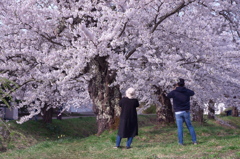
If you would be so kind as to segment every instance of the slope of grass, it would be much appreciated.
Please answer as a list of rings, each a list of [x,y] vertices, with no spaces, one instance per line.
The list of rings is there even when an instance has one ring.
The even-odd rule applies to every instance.
[[[185,126],[184,131],[184,140],[185,146],[181,146],[177,144],[177,130],[175,124],[173,124],[166,126],[161,126],[155,123],[155,116],[139,116],[139,136],[135,137],[131,149],[124,149],[126,139],[122,139],[122,148],[118,149],[113,149],[115,142],[117,131],[104,132],[101,136],[95,136],[95,132],[90,132],[94,134],[84,138],[84,137],[80,135],[78,136],[74,130],[78,128],[83,129],[83,131],[78,130],[79,134],[88,132],[87,128],[92,131],[96,131],[95,119],[92,117],[81,119],[70,119],[58,122],[65,122],[60,124],[62,133],[66,134],[66,137],[55,139],[54,134],[57,135],[56,132],[52,132],[47,129],[39,127],[35,128],[35,132],[38,132],[37,137],[41,136],[42,140],[38,140],[38,144],[22,150],[10,150],[1,154],[0,153],[0,158],[9,159],[77,159],[81,158],[85,159],[113,159],[120,158],[147,159],[170,158],[236,158],[240,158],[240,131],[239,127],[233,128],[224,127],[218,124],[218,122],[209,119],[203,126],[193,122],[199,143],[198,145],[192,145],[189,133]],[[240,127],[240,118],[225,117],[221,118]],[[43,141],[43,139],[49,136],[53,136],[50,140]],[[24,131],[24,128],[19,125],[18,130],[21,127],[21,131]],[[92,123],[92,126],[87,127],[90,123]],[[29,130],[31,123],[26,130]],[[57,125],[58,121],[53,121]]]

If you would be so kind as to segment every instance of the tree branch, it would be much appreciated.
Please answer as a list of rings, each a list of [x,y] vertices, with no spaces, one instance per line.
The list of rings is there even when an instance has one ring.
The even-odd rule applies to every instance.
[[[66,47],[60,43],[54,41],[50,38],[49,38],[42,34],[38,34],[41,36],[46,39],[50,42],[57,45],[64,47]]]
[[[154,18],[155,24],[152,30],[151,29],[151,33],[155,33],[154,32],[161,23],[162,22],[166,19],[172,15],[176,13],[186,6],[195,1],[191,1],[187,4],[186,5],[184,1],[183,1],[178,5],[180,6],[178,6],[170,12],[159,18],[159,20],[158,22],[156,18],[158,17],[156,14],[155,20]],[[131,55],[135,52],[137,48],[142,46],[144,44],[139,44],[126,55],[126,59],[128,60]],[[158,9],[162,6],[160,5]]]
[[[237,33],[238,35],[238,37],[240,37],[240,33],[237,28],[238,24],[237,24],[231,19],[229,11],[225,10],[223,10],[219,12],[219,15],[221,15],[228,21],[229,21],[230,24],[229,24],[231,28],[232,26]]]
[[[118,38],[121,37],[124,32],[126,28],[126,26],[128,22],[128,21],[124,23],[124,25],[123,29],[119,35],[118,34]]]
[[[130,51],[126,56],[126,60],[128,60],[131,55],[135,52],[137,48],[141,47],[143,44],[138,44],[135,48]]]
[[[187,61],[184,63],[180,64],[180,66],[192,64],[204,62],[206,63],[203,59],[199,59],[195,61]],[[177,60],[180,61],[185,60],[183,59],[181,60]]]
[[[151,33],[153,33],[161,23],[162,22],[169,17],[179,11],[186,6],[184,2],[183,0],[183,2],[178,5],[180,6],[178,6],[170,12],[166,14],[165,15],[160,17],[158,22],[156,22],[156,23],[151,31]]]

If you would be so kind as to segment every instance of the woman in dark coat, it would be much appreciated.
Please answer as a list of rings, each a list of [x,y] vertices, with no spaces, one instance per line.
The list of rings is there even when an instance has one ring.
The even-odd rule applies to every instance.
[[[134,98],[135,92],[136,91],[132,88],[129,88],[126,92],[126,97],[122,98],[119,103],[119,105],[121,108],[120,122],[119,126],[118,133],[116,141],[116,146],[113,148],[118,148],[120,147],[121,139],[124,138],[128,138],[127,142],[126,143],[126,148],[129,149],[131,145],[133,139],[137,134],[138,136],[138,124],[136,107],[140,106],[138,100]]]

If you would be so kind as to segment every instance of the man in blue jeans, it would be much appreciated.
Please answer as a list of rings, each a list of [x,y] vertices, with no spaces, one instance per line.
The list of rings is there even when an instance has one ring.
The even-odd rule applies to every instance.
[[[182,145],[183,145],[183,123],[184,121],[191,135],[193,144],[195,145],[197,144],[197,140],[194,128],[191,123],[190,114],[190,96],[192,96],[194,95],[194,91],[191,90],[184,87],[185,85],[184,79],[179,78],[178,81],[177,85],[175,89],[169,93],[167,95],[168,98],[173,98],[173,106],[175,114],[176,122],[178,129],[178,136],[179,144]]]

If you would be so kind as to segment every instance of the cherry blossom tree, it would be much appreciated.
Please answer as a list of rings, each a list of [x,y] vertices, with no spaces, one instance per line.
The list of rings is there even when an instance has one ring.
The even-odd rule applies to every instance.
[[[239,90],[237,70],[239,66],[235,60],[239,59],[239,2],[235,1],[191,1],[193,2],[183,8],[176,14],[169,17],[160,23],[157,30],[152,33],[147,42],[148,33],[144,37],[145,43],[149,48],[146,52],[146,47],[139,48],[139,55],[136,51],[131,58],[140,59],[139,56],[144,60],[145,69],[139,69],[139,74],[135,75],[134,82],[141,92],[142,98],[146,97],[149,102],[157,102],[152,85],[156,85],[160,87],[164,90],[168,91],[174,83],[173,79],[180,77],[187,79],[186,84],[197,93],[194,99],[203,109],[206,103],[211,99],[216,103],[224,102],[227,105],[238,105],[239,96],[233,100],[234,95],[239,93],[235,90]],[[149,17],[159,17],[159,19],[167,16],[161,16],[155,8],[156,12],[151,11],[152,16],[146,15],[149,20]],[[159,24],[156,20],[152,20],[153,26]],[[221,14],[226,11],[230,14],[225,15]],[[135,71],[129,70],[130,74]],[[130,77],[126,76],[125,81]],[[120,70],[124,73],[126,70]],[[140,23],[144,23],[145,19]],[[152,5],[157,8],[157,5]],[[163,5],[158,6],[163,8]],[[144,19],[142,18],[138,16],[139,19]],[[152,35],[156,32],[155,36]]]
[[[164,94],[172,89],[172,85],[177,81],[173,81],[180,77],[186,79],[186,85],[197,93],[193,100],[202,108],[210,100],[216,103],[222,102],[227,105],[239,105],[239,63],[239,46],[240,38],[239,34],[240,28],[239,24],[240,16],[239,11],[240,5],[237,0],[218,1],[214,0],[127,0],[76,0],[72,1],[44,0],[30,0],[26,1],[4,0],[0,2],[0,20],[1,54],[0,61],[2,66],[0,70],[2,76],[7,78],[23,86],[15,92],[14,96],[23,102],[18,107],[28,105],[31,110],[29,116],[20,119],[20,124],[34,115],[40,113],[42,109],[47,110],[60,106],[64,103],[68,105],[81,105],[92,101],[94,111],[97,116],[98,128],[98,134],[111,127],[119,113],[118,102],[125,90],[129,87],[135,87],[138,92],[138,98],[147,105],[155,104],[164,109],[171,104],[164,104],[166,99]],[[170,114],[164,114],[162,118],[166,118]]]

